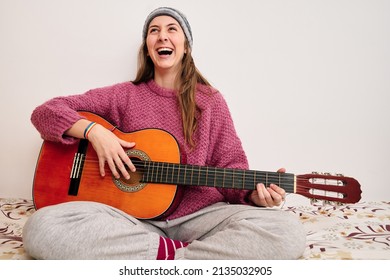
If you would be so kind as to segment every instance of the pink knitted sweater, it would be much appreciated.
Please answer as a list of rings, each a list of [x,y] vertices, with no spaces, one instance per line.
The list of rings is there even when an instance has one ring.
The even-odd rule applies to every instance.
[[[163,129],[171,133],[177,140],[181,153],[181,158],[186,160],[185,164],[190,164],[228,168],[248,169],[248,163],[239,138],[236,133],[229,109],[222,95],[217,91],[203,85],[198,85],[196,97],[196,101],[202,113],[198,119],[198,126],[194,136],[197,149],[191,150],[184,140],[180,112],[175,92],[160,87],[153,80],[136,86],[130,82],[121,83],[106,87],[90,90],[84,94],[53,98],[34,110],[31,117],[31,121],[40,133],[43,139],[67,144],[74,143],[75,139],[64,135],[65,131],[71,127],[77,120],[81,118],[77,111],[89,111],[101,116],[124,132],[129,132],[149,128],[156,128]],[[223,201],[230,203],[251,204],[248,200],[249,191],[208,187],[183,187],[183,195],[179,206],[165,219],[172,219],[187,215],[215,203]]]

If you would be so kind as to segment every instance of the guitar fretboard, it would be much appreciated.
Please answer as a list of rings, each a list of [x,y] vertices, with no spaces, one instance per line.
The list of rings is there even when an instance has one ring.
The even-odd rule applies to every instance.
[[[294,192],[295,175],[290,173],[268,172],[263,171],[247,170],[228,168],[223,168],[209,167],[194,165],[187,165],[171,163],[150,161],[132,160],[138,170],[143,173],[142,182],[149,183],[156,183],[180,185],[217,187],[252,190],[256,188],[257,183],[263,183],[267,186],[270,184],[276,184],[288,192]]]

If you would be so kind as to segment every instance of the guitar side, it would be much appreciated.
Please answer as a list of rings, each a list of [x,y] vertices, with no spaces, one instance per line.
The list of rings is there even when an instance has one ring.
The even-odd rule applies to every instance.
[[[156,218],[165,213],[175,204],[175,199],[178,194],[178,189],[176,185],[166,184],[147,184],[140,190],[129,192],[118,187],[107,166],[105,178],[100,176],[97,156],[91,144],[87,147],[83,166],[76,195],[70,195],[69,190],[71,183],[70,175],[74,164],[74,159],[80,144],[80,140],[70,146],[45,140],[42,145],[36,168],[33,187],[34,204],[37,209],[47,206],[72,201],[93,201],[102,203],[112,206],[140,219],[149,219]],[[111,130],[120,138],[127,141],[136,143],[136,147],[132,150],[141,151],[154,161],[180,162],[180,152],[176,141],[173,136],[164,131],[153,129],[142,130],[130,133],[123,133],[99,116],[86,112],[78,112],[88,119],[96,122]],[[118,183],[131,186],[140,183],[136,180],[143,176],[136,172],[128,182],[122,177]]]

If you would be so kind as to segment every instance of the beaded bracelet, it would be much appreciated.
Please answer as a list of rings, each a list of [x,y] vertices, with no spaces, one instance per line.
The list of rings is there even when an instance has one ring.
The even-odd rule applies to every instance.
[[[93,127],[96,125],[96,122],[91,122],[86,128],[84,131],[84,138],[87,139],[88,139],[88,136]]]

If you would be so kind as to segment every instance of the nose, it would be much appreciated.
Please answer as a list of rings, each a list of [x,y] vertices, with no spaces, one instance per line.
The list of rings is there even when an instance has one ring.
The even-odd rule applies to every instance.
[[[167,41],[168,40],[168,36],[166,32],[162,31],[159,33],[159,40],[162,41]]]

